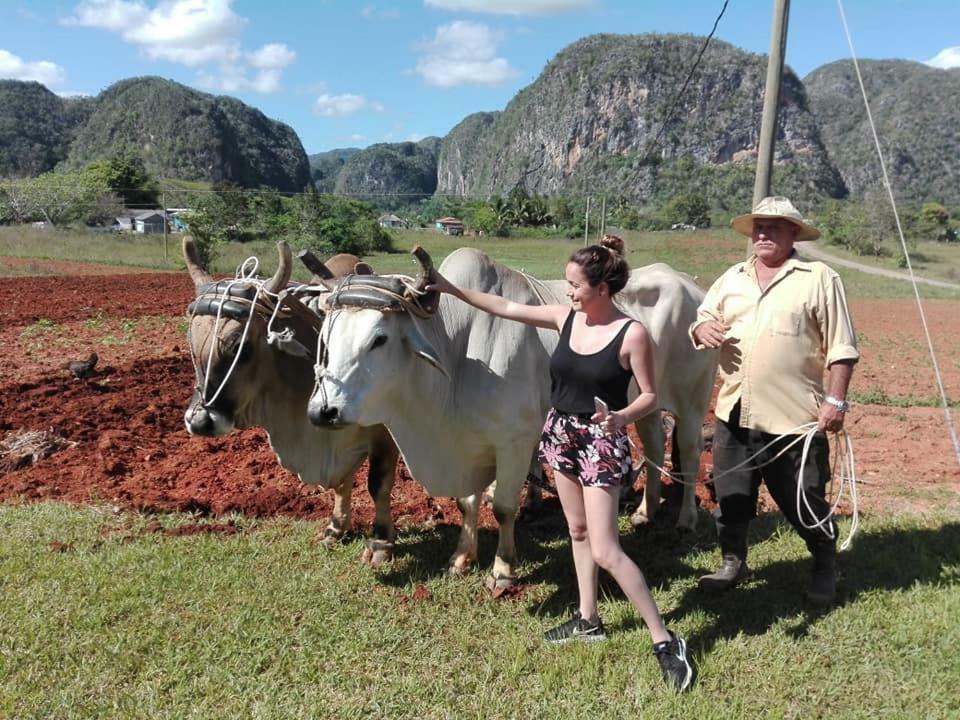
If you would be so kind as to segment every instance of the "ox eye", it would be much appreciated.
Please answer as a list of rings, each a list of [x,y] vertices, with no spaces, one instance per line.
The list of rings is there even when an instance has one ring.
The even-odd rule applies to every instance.
[[[384,335],[378,335],[374,340],[371,346],[371,350],[379,347],[385,344],[388,340],[388,336]]]

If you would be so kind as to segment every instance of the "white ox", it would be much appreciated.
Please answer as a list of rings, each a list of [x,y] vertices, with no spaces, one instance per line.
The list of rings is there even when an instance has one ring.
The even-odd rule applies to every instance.
[[[549,406],[549,358],[558,341],[558,333],[491,316],[445,295],[435,315],[424,320],[407,313],[342,307],[329,313],[320,332],[327,347],[320,379],[307,408],[312,422],[335,427],[381,423],[389,428],[415,479],[433,495],[456,496],[465,518],[458,545],[449,563],[453,571],[463,571],[476,559],[476,523],[480,492],[496,478],[493,511],[501,527],[492,580],[507,583],[514,577],[515,549],[512,529],[521,488]],[[703,294],[692,280],[662,265],[634,271],[622,302],[626,311],[644,321],[655,340],[658,382],[671,384],[665,407],[682,419],[681,458],[686,467],[698,468],[702,421],[713,385],[714,358],[694,353],[685,334]],[[457,286],[498,294],[524,303],[567,302],[556,283],[546,286],[498,264],[478,250],[463,248],[448,256],[440,271]],[[658,414],[640,425],[644,438],[662,463],[664,434]],[[692,488],[680,520],[691,527],[696,520]],[[652,517],[660,487],[647,493],[645,511]],[[692,402],[683,400],[683,387],[697,398]]]
[[[283,467],[297,474],[304,483],[335,489],[335,504],[331,519],[323,534],[326,545],[340,539],[349,528],[354,473],[362,461],[369,457],[368,487],[376,508],[373,538],[363,556],[375,564],[390,559],[395,532],[390,513],[390,497],[399,453],[384,426],[354,427],[342,433],[316,427],[307,421],[307,403],[314,383],[313,362],[318,336],[318,318],[293,297],[284,298],[272,330],[289,332],[287,343],[267,341],[272,300],[287,286],[292,270],[290,249],[283,243],[278,244],[280,258],[277,273],[267,281],[215,281],[200,265],[192,238],[184,237],[183,248],[186,264],[197,289],[198,298],[191,304],[188,338],[198,378],[193,397],[184,417],[186,429],[192,435],[221,436],[236,428],[260,426],[267,430],[270,443]],[[351,273],[357,258],[339,257],[329,263],[338,274]],[[284,348],[298,348],[293,354]]]
[[[433,496],[455,496],[464,518],[460,538],[448,566],[451,573],[463,573],[477,558],[477,514],[483,490],[497,477],[492,509],[501,529],[491,580],[502,587],[513,582],[516,557],[513,528],[520,490],[528,472],[549,405],[549,348],[556,333],[497,318],[448,296],[441,297],[435,314],[423,320],[407,312],[340,306],[328,311],[321,333],[326,352],[320,380],[309,403],[309,419],[321,425],[346,428],[381,423],[389,428],[413,477]],[[528,280],[473,249],[461,249],[451,254],[442,265],[441,272],[457,285],[500,294],[522,303],[540,302]]]

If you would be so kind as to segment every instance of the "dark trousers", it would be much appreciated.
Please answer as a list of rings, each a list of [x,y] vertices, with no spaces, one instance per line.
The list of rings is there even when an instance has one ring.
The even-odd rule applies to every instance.
[[[830,478],[829,445],[825,435],[819,432],[812,441],[801,479],[808,503],[816,517],[811,514],[801,498],[801,515],[797,511],[797,481],[803,449],[802,439],[774,460],[775,455],[798,436],[786,436],[745,465],[726,475],[728,469],[738,466],[775,439],[776,435],[740,427],[740,406],[738,402],[727,423],[717,418],[713,440],[714,488],[718,506],[714,513],[722,552],[746,559],[746,527],[755,516],[761,480],[765,482],[770,494],[783,514],[804,540],[813,555],[834,551],[835,543],[823,531],[830,528],[836,538],[836,525],[831,517],[827,526],[808,530],[800,520],[811,526],[829,514],[831,508],[825,498],[825,490]]]

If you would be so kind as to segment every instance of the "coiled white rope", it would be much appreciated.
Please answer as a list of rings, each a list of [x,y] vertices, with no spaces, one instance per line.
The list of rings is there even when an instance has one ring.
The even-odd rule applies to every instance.
[[[831,487],[839,475],[839,483],[835,497],[829,511],[823,518],[819,518],[810,506],[803,484],[803,475],[810,446],[818,431],[817,422],[811,422],[799,426],[786,433],[777,436],[770,442],[740,463],[706,480],[697,480],[698,471],[675,472],[662,467],[641,455],[641,462],[648,464],[681,485],[694,487],[701,484],[707,484],[747,466],[753,469],[759,469],[773,462],[789,449],[801,442],[804,444],[797,476],[797,515],[800,522],[806,529],[819,529],[831,540],[836,539],[836,527],[832,520],[847,487],[850,498],[852,520],[850,530],[840,549],[845,550],[850,546],[859,526],[859,503],[852,441],[846,430],[834,434],[839,439],[835,446],[840,450],[834,453],[835,472],[831,472]],[[751,464],[768,449],[781,442],[786,437],[793,437],[773,457],[761,464]],[[814,520],[813,525],[803,521],[802,505]],[[695,480],[685,480],[682,476],[694,475]]]

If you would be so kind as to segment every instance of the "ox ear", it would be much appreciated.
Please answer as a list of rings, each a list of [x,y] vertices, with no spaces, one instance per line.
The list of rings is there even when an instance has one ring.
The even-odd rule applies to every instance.
[[[404,341],[408,344],[412,352],[426,361],[439,371],[449,380],[450,376],[448,372],[441,362],[435,349],[429,341],[419,330],[415,325],[411,325],[411,331],[404,337]]]

